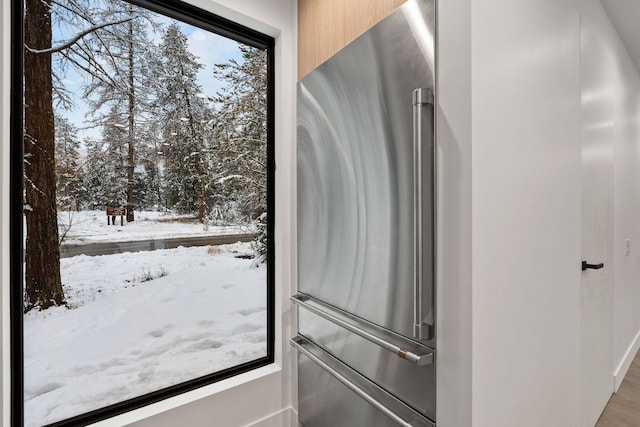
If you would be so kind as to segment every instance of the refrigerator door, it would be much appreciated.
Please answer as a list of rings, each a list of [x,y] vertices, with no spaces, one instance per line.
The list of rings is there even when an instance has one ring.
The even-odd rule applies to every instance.
[[[299,291],[397,333],[434,347],[434,198],[433,90],[434,86],[434,2],[411,0],[298,82],[297,172],[298,224],[298,285]],[[431,331],[421,338],[413,333],[422,326]]]

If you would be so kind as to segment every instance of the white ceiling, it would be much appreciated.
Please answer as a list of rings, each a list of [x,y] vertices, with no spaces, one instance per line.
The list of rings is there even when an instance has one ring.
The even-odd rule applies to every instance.
[[[601,0],[613,24],[627,48],[638,70],[640,70],[640,0]]]

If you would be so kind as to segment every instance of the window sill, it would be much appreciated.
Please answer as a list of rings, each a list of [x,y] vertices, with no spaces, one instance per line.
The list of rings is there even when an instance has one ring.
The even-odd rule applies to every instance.
[[[251,414],[246,412],[244,405],[252,394],[266,396],[273,392],[272,383],[279,384],[281,390],[282,378],[282,368],[274,363],[194,390],[177,395],[149,405],[99,422],[91,425],[98,427],[134,425],[147,426],[146,422],[151,421],[150,425],[158,425],[166,414],[168,419],[175,417],[172,412],[180,413],[189,412],[188,406],[202,400],[214,398],[221,403],[218,405],[207,402],[207,406],[211,409],[205,413],[200,412],[193,415],[200,418],[209,418],[214,415],[217,420],[223,419],[228,421],[223,425],[243,425],[261,417],[261,414]],[[182,419],[184,425],[199,425],[196,420]],[[283,408],[264,408],[272,412]],[[243,395],[245,399],[236,399],[235,394]],[[284,406],[284,400],[278,405],[276,398],[276,406]],[[249,420],[245,419],[253,416],[257,417]],[[224,403],[231,400],[230,406]],[[184,415],[176,415],[180,418],[184,418]]]

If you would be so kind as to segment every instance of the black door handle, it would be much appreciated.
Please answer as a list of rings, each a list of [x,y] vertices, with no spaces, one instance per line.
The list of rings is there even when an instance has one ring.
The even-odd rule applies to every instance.
[[[587,261],[582,261],[582,271],[584,271],[588,269],[600,269],[604,267],[604,265],[603,263],[595,264],[588,264]]]

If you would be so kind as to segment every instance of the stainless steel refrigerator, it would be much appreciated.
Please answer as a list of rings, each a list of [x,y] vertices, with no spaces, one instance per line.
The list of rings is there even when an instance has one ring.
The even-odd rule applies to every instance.
[[[298,335],[290,341],[298,351],[298,419],[304,427],[375,426],[435,426],[436,385],[435,380],[435,228],[436,148],[434,126],[435,50],[435,1],[410,0],[298,82],[297,126],[298,294],[291,298],[298,310]]]

